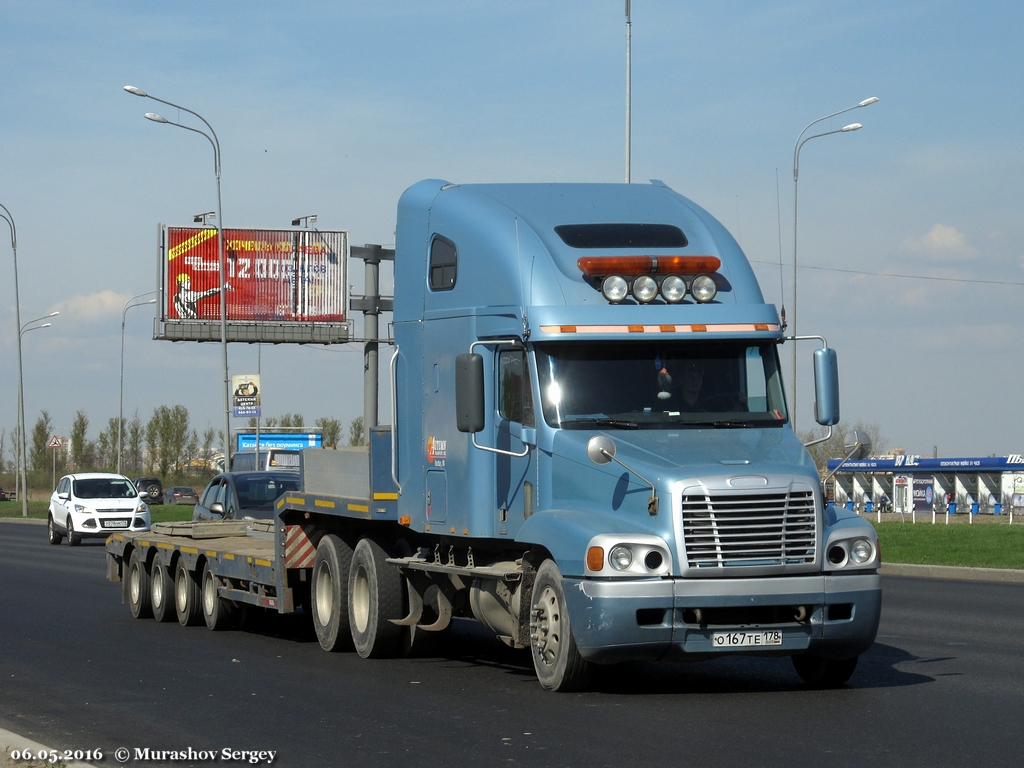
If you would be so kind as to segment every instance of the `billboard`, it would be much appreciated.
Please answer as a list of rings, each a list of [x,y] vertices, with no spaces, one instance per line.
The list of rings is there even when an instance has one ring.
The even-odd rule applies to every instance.
[[[162,226],[160,231],[161,293],[160,321],[167,339],[219,340],[220,304],[222,290],[226,301],[226,320],[233,328],[229,340],[258,341],[281,341],[304,340],[282,329],[299,324],[333,325],[348,328],[347,231],[224,229],[225,273],[224,286],[220,286],[217,232],[216,228]],[[278,335],[253,333],[252,326],[269,325],[279,329]],[[245,333],[238,332],[242,325],[249,327]]]
[[[239,374],[231,376],[232,399],[233,415],[237,417],[260,417],[261,413],[260,375]]]
[[[305,448],[323,448],[322,432],[296,433],[262,432],[260,436],[260,448],[279,448],[291,450],[301,450]],[[237,441],[236,450],[254,449],[256,442],[256,433],[238,433],[236,437]]]

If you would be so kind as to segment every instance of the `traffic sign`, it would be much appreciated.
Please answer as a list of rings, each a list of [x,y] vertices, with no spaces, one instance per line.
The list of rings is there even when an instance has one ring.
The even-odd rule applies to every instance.
[[[53,449],[58,449],[62,447],[62,442],[60,437],[55,435],[50,438],[47,447]]]

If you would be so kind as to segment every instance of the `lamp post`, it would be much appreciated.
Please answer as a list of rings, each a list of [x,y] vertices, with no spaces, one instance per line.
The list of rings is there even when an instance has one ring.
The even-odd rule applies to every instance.
[[[231,401],[230,380],[228,370],[226,302],[226,272],[222,220],[221,189],[221,153],[218,139],[214,130],[208,121],[196,112],[187,108],[153,96],[134,86],[126,85],[123,90],[140,97],[148,98],[186,112],[196,117],[208,128],[210,133],[170,121],[154,113],[146,113],[145,117],[152,121],[172,125],[201,135],[208,139],[213,147],[217,193],[218,269],[220,285],[220,308],[222,361],[224,380],[225,412],[225,422],[223,444],[225,467],[229,467],[229,457]],[[204,219],[210,214],[202,215]]]
[[[628,185],[631,181],[631,11],[631,0],[625,0],[626,34],[626,108],[625,131],[625,181]]]
[[[58,310],[45,316],[33,319],[20,326],[18,343],[19,361],[19,384],[18,395],[19,417],[19,440],[20,446],[19,473],[21,488],[18,492],[22,501],[23,517],[27,517],[27,453],[25,432],[24,405],[24,393],[21,363],[21,353],[24,335],[30,331],[51,327],[52,323],[34,324],[60,314]]]
[[[809,123],[799,134],[794,148],[793,170],[794,190],[793,283],[790,323],[792,336],[796,337],[797,301],[797,220],[798,198],[799,154],[804,144],[812,139],[839,133],[846,133],[858,130],[863,126],[859,123],[853,123],[837,129],[804,137],[806,131],[816,124],[852,110],[868,106],[878,101],[878,97],[870,97],[851,107],[830,114]],[[791,412],[791,424],[795,433],[797,426],[797,359],[795,343],[792,358],[792,372],[791,389],[792,393]]]
[[[19,497],[22,501],[23,517],[27,517],[27,485],[26,452],[23,385],[22,336],[20,313],[19,285],[17,265],[17,250],[16,227],[12,214],[6,207],[0,204],[0,208],[3,212],[0,216],[8,223],[10,230],[14,270],[14,283],[16,324],[19,331],[17,340],[18,372],[18,414],[19,444],[16,448],[18,468],[18,479],[20,479],[21,489],[16,488]]]
[[[121,335],[120,370],[119,409],[117,451],[117,474],[121,475],[122,467],[123,443],[123,390],[124,368],[124,343],[126,319],[126,313],[130,308],[155,304],[157,299],[151,299],[145,302],[133,303],[138,298],[155,293],[157,291],[151,291],[133,297],[126,302],[122,312]]]

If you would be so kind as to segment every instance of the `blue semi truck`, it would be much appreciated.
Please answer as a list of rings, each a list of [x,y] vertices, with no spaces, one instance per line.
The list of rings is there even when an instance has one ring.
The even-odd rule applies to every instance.
[[[425,633],[444,631],[455,617],[474,617],[510,646],[530,649],[540,685],[556,692],[586,688],[596,666],[627,660],[700,660],[727,654],[790,656],[800,677],[813,686],[842,685],[876,637],[881,603],[878,542],[872,526],[854,514],[826,505],[816,467],[790,426],[778,355],[785,334],[774,305],[767,304],[739,245],[713,216],[661,183],[460,185],[429,179],[409,188],[398,202],[390,426],[373,428],[365,448],[302,452],[302,491],[278,498],[276,517],[262,532],[224,521],[224,535],[182,529],[113,535],[108,541],[108,576],[124,583],[123,596],[134,614],[225,627],[241,604],[310,614],[322,647],[376,658],[404,653]],[[836,354],[825,346],[813,351],[817,421],[825,426],[839,422]]]

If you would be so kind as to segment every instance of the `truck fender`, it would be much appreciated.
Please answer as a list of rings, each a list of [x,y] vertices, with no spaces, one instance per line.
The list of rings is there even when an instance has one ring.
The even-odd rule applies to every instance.
[[[536,545],[544,548],[551,554],[563,577],[583,577],[587,545],[595,535],[603,533],[649,533],[642,524],[631,525],[628,519],[591,510],[567,510],[549,509],[534,514],[523,523],[516,538],[517,542]]]

